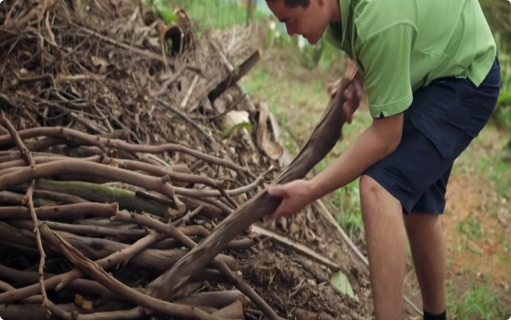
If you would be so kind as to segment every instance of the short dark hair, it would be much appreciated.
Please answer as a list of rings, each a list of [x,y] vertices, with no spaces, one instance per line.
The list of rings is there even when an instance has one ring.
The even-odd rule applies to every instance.
[[[285,5],[290,8],[295,8],[299,6],[306,8],[310,5],[310,0],[283,0]],[[274,0],[265,0],[268,1],[276,1]]]

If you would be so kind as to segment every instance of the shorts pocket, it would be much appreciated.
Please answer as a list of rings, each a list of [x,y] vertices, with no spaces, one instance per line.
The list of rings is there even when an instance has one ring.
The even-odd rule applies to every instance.
[[[457,158],[469,144],[472,139],[466,132],[464,129],[440,117],[434,115],[423,113],[410,114],[410,122],[416,130],[430,141],[443,159],[449,160],[453,160]]]

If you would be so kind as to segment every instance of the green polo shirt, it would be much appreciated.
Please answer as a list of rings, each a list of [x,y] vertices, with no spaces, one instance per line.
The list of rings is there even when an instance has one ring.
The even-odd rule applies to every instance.
[[[483,81],[491,67],[496,55],[496,44],[481,8],[478,0],[340,0],[342,22],[328,24],[325,38],[338,48],[344,51],[353,59],[364,78],[371,116],[375,118],[392,116],[401,113],[411,105],[413,92],[420,87],[425,86],[437,78],[453,76],[470,79],[477,87]]]

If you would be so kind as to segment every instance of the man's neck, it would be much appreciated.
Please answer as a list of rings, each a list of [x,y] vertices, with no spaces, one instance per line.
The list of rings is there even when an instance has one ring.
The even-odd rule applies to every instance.
[[[330,22],[341,22],[342,20],[342,18],[340,4],[339,0],[326,0],[329,2],[327,2],[330,8],[331,13]]]

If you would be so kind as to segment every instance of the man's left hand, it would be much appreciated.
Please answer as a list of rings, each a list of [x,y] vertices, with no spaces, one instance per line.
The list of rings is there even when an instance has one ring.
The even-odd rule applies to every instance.
[[[277,219],[283,216],[296,214],[307,205],[313,201],[312,191],[309,182],[303,179],[299,179],[286,184],[269,186],[267,190],[270,196],[278,197],[282,197],[283,199],[280,205],[272,216],[272,218]]]
[[[352,82],[344,92],[345,102],[343,106],[346,121],[349,125],[352,123],[353,115],[358,108],[359,107],[363,92],[364,81],[362,76],[357,70],[355,64],[352,60],[348,60],[347,69],[346,69],[344,77],[350,78],[353,77]],[[327,90],[331,98],[337,93],[340,83],[341,79],[339,79],[332,83],[328,84]]]

